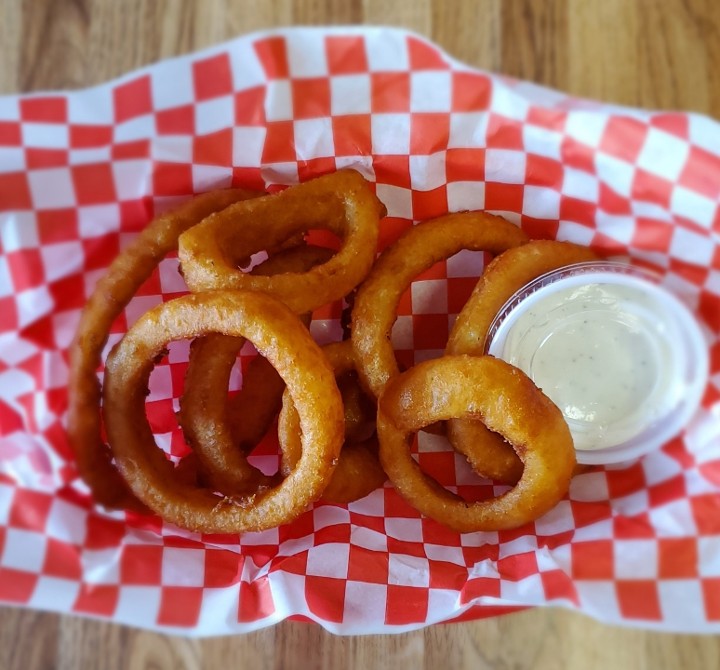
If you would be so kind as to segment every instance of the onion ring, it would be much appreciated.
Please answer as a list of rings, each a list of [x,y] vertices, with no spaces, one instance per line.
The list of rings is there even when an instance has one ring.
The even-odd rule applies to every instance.
[[[344,297],[367,275],[375,258],[380,219],[385,213],[385,208],[375,196],[368,182],[358,172],[343,170],[291,187],[280,193],[234,205],[226,210],[210,217],[181,236],[179,243],[179,257],[184,278],[192,291],[223,289],[251,289],[272,293],[297,313],[302,313]],[[327,229],[342,237],[341,249],[328,261],[303,273],[284,273],[268,277],[249,274],[238,269],[238,263],[253,253],[313,228]]]
[[[494,317],[517,290],[534,279],[550,271],[573,263],[597,259],[597,255],[588,248],[565,242],[538,240],[504,252],[492,260],[484,272],[469,299],[457,318],[449,336],[446,353],[480,355],[484,353],[486,337]],[[453,419],[446,424],[447,435],[455,449],[466,456],[474,470],[489,478],[510,484],[517,482],[522,475],[523,465],[515,453],[500,436],[494,434],[481,423],[462,419]]]
[[[238,393],[228,398],[228,387],[231,371],[244,344],[245,339],[213,334],[192,341],[184,391],[180,401],[179,421],[187,443],[191,446],[200,464],[200,470],[205,481],[218,491],[231,495],[246,489],[250,470],[246,457],[264,436],[280,411],[285,383],[270,363],[262,356],[255,357],[249,364],[244,374],[242,387]],[[278,253],[254,268],[252,272],[258,275],[267,276],[290,272],[303,272],[328,259],[334,252],[324,248],[304,245]],[[300,317],[306,327],[310,319],[310,314]],[[256,485],[250,477],[250,486]]]
[[[486,251],[496,254],[527,242],[528,238],[518,227],[499,217],[482,212],[468,212],[449,215],[420,223],[407,230],[396,242],[382,253],[365,281],[358,290],[353,306],[351,339],[354,348],[359,377],[365,389],[377,399],[390,378],[400,373],[390,340],[392,328],[401,296],[416,276],[440,260],[446,259],[463,249]]]
[[[380,460],[390,479],[402,497],[423,514],[459,532],[492,531],[514,528],[534,520],[551,509],[567,493],[575,462],[575,453],[571,434],[561,412],[533,383],[523,372],[499,359],[488,356],[453,355],[423,362],[389,381],[379,403],[377,428],[380,444]],[[509,441],[524,464],[523,474],[514,488],[496,498],[470,504],[445,489],[423,472],[410,454],[409,443],[411,434],[434,422],[461,417],[480,421]]]
[[[150,276],[164,257],[176,248],[180,234],[211,214],[241,200],[257,197],[256,193],[241,189],[212,191],[196,197],[180,207],[153,220],[139,235],[134,242],[117,256],[106,273],[98,282],[82,313],[75,337],[69,349],[70,367],[68,394],[69,399],[67,429],[70,444],[74,452],[79,473],[90,489],[94,500],[108,508],[143,509],[111,462],[111,455],[102,438],[100,416],[101,389],[97,372],[112,323],[120,314],[146,279]]]
[[[202,294],[191,294],[162,304],[152,309],[138,320],[107,357],[104,391],[104,415],[109,441],[119,470],[136,496],[150,509],[169,522],[193,531],[217,533],[234,533],[267,529],[293,520],[320,496],[331,476],[342,445],[344,424],[342,403],[333,372],[322,351],[296,316],[283,304],[271,296],[253,291],[215,291]],[[299,412],[302,431],[302,454],[294,471],[277,486],[236,497],[218,497],[211,488],[188,485],[172,475],[174,466],[157,446],[145,414],[145,401],[148,381],[154,362],[170,341],[207,335],[213,332],[248,339],[273,365],[285,382]]]
[[[376,403],[372,401],[362,389],[353,363],[352,368],[343,373],[336,372],[336,380],[343,399],[345,422],[345,429],[346,441],[351,443],[358,442],[363,442],[375,434]]]
[[[199,463],[197,458],[192,451],[179,460],[176,464],[174,470],[174,475],[178,480],[190,485],[196,485],[199,481]]]
[[[353,440],[351,436],[353,431],[358,431],[363,419],[355,406],[345,404],[345,441],[342,447],[338,463],[331,479],[321,497],[321,501],[343,504],[355,501],[362,498],[383,485],[387,478],[377,458],[377,440],[373,437],[360,441]],[[278,434],[282,455],[281,472],[286,475],[293,471],[302,454],[301,431],[298,412],[290,394],[286,391],[283,397],[283,401],[278,423]],[[334,371],[336,379],[355,369],[351,342],[346,341],[324,345],[323,350]]]
[[[374,491],[383,487],[387,477],[378,459],[378,444],[376,436],[362,442],[346,442],[343,446],[335,472],[319,501],[336,504],[347,504],[364,498]]]

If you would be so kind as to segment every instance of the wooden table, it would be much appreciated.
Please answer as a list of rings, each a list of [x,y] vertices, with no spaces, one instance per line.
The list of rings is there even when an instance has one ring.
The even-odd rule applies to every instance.
[[[575,94],[635,106],[692,110],[720,117],[720,3],[715,0],[337,0],[182,0],[164,2],[143,0],[0,0],[0,93],[78,87],[98,83],[159,59],[194,50],[255,29],[288,25],[371,23],[400,25],[426,35],[460,59],[480,67],[549,85]],[[605,626],[575,613],[541,609],[470,623],[438,626],[411,634],[354,638],[333,637],[314,625],[289,622],[249,635],[201,641],[178,639],[90,620],[12,609],[0,609],[0,669],[99,668],[103,669],[252,667],[257,668],[445,668],[626,669],[720,668],[719,638],[656,634]]]

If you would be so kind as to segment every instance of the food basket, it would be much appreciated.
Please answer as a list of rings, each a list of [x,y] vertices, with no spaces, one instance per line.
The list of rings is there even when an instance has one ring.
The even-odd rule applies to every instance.
[[[669,631],[720,633],[720,124],[697,114],[633,110],[596,103],[467,67],[416,34],[395,28],[291,28],[249,35],[195,54],[161,62],[103,85],[83,90],[0,97],[0,602],[97,618],[168,632],[202,636],[251,631],[290,618],[309,619],[338,634],[398,633],[446,621],[481,617],[525,607],[552,606],[574,609],[605,622]],[[381,229],[381,248],[414,222],[454,211],[481,209],[500,214],[538,238],[569,240],[659,271],[665,284],[690,307],[704,329],[712,370],[701,408],[683,433],[643,459],[576,475],[567,498],[537,522],[512,531],[458,534],[416,514],[389,485],[350,505],[317,504],[291,525],[234,537],[191,534],[151,518],[95,507],[76,471],[65,433],[69,345],[87,296],[109,263],[153,216],[202,191],[232,185],[271,190],[347,166],[367,176],[389,211]],[[408,364],[441,354],[452,322],[482,270],[483,256],[463,251],[419,277],[403,300],[393,338],[400,359]],[[185,450],[175,418],[188,347],[177,346],[153,374],[147,411],[160,445],[175,455]],[[149,307],[186,291],[175,258],[167,258],[114,326],[109,346]],[[471,477],[466,466],[438,437],[420,440],[418,460],[448,487],[494,488]],[[340,337],[339,308],[316,311],[311,331],[321,343]],[[274,458],[270,444],[260,457]]]

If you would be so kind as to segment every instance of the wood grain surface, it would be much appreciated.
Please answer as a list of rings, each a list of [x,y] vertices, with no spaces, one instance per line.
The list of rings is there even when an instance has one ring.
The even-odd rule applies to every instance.
[[[274,26],[365,23],[399,25],[428,36],[455,56],[475,66],[535,81],[579,95],[634,106],[698,111],[720,118],[720,1],[711,0],[197,0],[0,0],[0,93],[83,87],[101,82],[159,59],[192,51],[247,32]],[[605,626],[576,613],[543,608],[476,622],[440,626],[397,636],[335,637],[310,624],[288,622],[248,635],[197,641],[160,635],[96,621],[0,607],[0,670],[103,668],[109,670],[222,668],[239,667],[292,669],[443,668],[563,670],[567,669],[720,670],[720,639],[713,637],[661,634]]]

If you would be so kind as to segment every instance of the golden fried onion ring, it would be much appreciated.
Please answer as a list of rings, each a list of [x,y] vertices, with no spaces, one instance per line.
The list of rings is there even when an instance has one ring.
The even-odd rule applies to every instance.
[[[136,496],[150,509],[167,521],[192,531],[230,533],[267,529],[293,520],[321,495],[334,470],[343,440],[344,421],[342,403],[332,369],[322,351],[296,316],[283,304],[271,296],[252,291],[217,291],[188,295],[157,306],[141,317],[109,355],[106,366],[103,410],[108,437],[119,470]],[[174,476],[174,466],[157,446],[145,414],[145,401],[149,376],[155,360],[161,355],[169,341],[204,336],[214,332],[235,337],[245,337],[269,360],[282,377],[299,412],[302,432],[302,454],[294,471],[277,486],[234,497],[218,497],[212,489],[191,485]]]
[[[375,258],[380,217],[385,215],[385,208],[375,196],[368,182],[357,172],[345,170],[320,177],[292,187],[280,193],[237,204],[207,219],[181,236],[179,244],[179,257],[184,278],[192,291],[223,289],[252,289],[272,293],[297,313],[302,313],[344,297],[367,275]],[[240,271],[237,266],[253,253],[273,246],[294,235],[312,229],[327,229],[341,237],[341,247],[334,257],[304,273],[290,272],[272,276],[259,276]]]
[[[400,495],[421,513],[459,532],[494,531],[518,527],[536,519],[551,509],[567,492],[575,463],[575,455],[572,438],[561,411],[519,370],[499,359],[487,356],[454,355],[423,362],[389,381],[379,402],[377,425],[382,465]],[[425,425],[452,418],[480,420],[491,430],[500,434],[510,443],[524,464],[523,474],[514,488],[495,498],[481,502],[469,503],[445,489],[423,472],[409,452],[411,436]]]
[[[369,397],[360,384],[353,362],[352,368],[348,368],[347,372],[336,374],[336,380],[343,399],[345,419],[345,427],[346,441],[353,442],[363,442],[375,434],[376,402]]]
[[[457,319],[450,333],[446,350],[446,354],[465,354],[480,355],[484,353],[487,334],[494,317],[515,292],[534,279],[548,272],[573,263],[597,259],[596,255],[588,248],[565,242],[539,240],[506,251],[498,256],[489,264]],[[522,462],[511,448],[498,436],[489,431],[482,423],[460,419],[454,419],[445,424],[448,438],[455,449],[466,456],[475,470],[490,478],[513,485],[521,477],[523,468]]]
[[[399,372],[390,339],[400,298],[415,277],[439,261],[446,259],[463,249],[486,251],[496,254],[527,242],[528,238],[518,227],[499,217],[482,212],[468,212],[449,215],[420,223],[407,230],[396,242],[382,253],[365,281],[357,291],[353,306],[351,339],[355,351],[358,373],[365,389],[377,399],[388,380]]]
[[[342,504],[359,500],[383,485],[387,478],[378,460],[377,453],[377,439],[373,436],[361,441],[353,440],[351,433],[359,432],[357,424],[362,422],[356,406],[352,404],[345,404],[345,439],[336,469],[321,498],[322,501]],[[286,475],[293,471],[302,453],[301,432],[298,412],[290,393],[286,391],[283,396],[283,401],[278,423],[278,434],[282,455],[281,472]],[[347,341],[332,343],[324,346],[323,350],[333,368],[336,378],[354,370],[355,366],[351,344]]]
[[[242,189],[216,190],[198,196],[178,208],[155,219],[141,232],[134,242],[117,256],[106,273],[98,282],[82,313],[75,337],[70,347],[69,401],[67,427],[70,444],[75,454],[78,469],[81,476],[90,489],[94,500],[108,508],[142,509],[111,462],[111,455],[101,436],[100,409],[101,390],[97,372],[112,323],[128,304],[138,289],[152,273],[164,257],[176,248],[180,234],[198,223],[207,216],[241,200],[256,197],[256,193]]]

